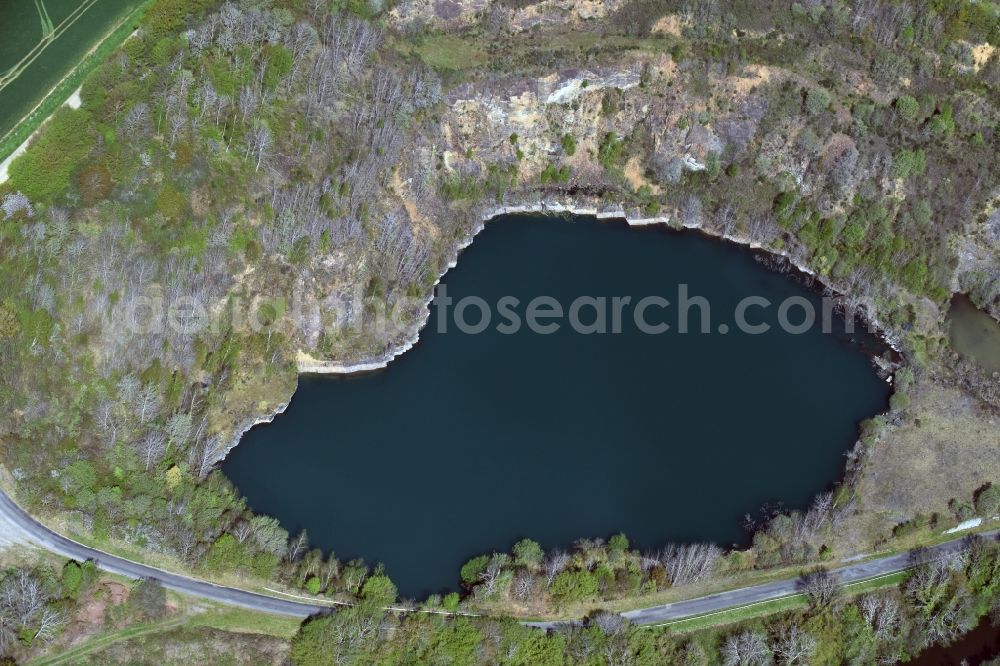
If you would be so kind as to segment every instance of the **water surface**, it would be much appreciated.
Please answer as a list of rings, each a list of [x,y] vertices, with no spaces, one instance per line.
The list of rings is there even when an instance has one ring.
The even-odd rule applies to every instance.
[[[733,311],[742,297],[761,294],[776,303],[794,295],[819,305],[819,296],[795,281],[762,267],[748,250],[689,232],[629,228],[623,223],[508,216],[490,223],[444,279],[451,297],[474,295],[493,303],[507,294],[526,302],[537,295],[552,295],[567,306],[577,296],[663,296],[674,303],[679,283],[710,301],[713,332],[726,323],[729,333],[645,335],[626,317],[621,335],[582,335],[565,328],[552,335],[483,333],[437,332],[437,309],[415,348],[380,372],[355,378],[303,377],[288,410],[271,424],[252,429],[222,467],[256,511],[274,515],[293,533],[306,527],[313,546],[384,565],[405,597],[457,588],[460,563],[478,553],[506,549],[526,535],[549,547],[568,547],[577,538],[625,531],[636,545],[652,549],[670,541],[711,540],[723,545],[747,541],[741,518],[771,501],[802,508],[840,476],[859,421],[884,409],[889,394],[858,342],[873,343],[868,335],[824,334],[818,328],[797,336],[774,330],[760,336],[735,333]],[[776,306],[751,310],[753,321],[776,323]]]
[[[930,647],[918,656],[907,662],[902,662],[911,666],[978,666],[1000,656],[1000,626],[995,626],[987,615],[982,618],[976,627],[947,646],[937,645]]]
[[[953,299],[948,313],[950,337],[953,348],[962,355],[970,358],[988,372],[1000,372],[1000,324],[987,313],[977,308],[967,296],[958,293]]]

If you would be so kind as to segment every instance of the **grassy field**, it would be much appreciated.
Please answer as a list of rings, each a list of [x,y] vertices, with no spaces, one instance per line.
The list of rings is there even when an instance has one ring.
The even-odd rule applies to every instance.
[[[8,0],[0,9],[0,159],[5,158],[60,104],[78,87],[90,69],[131,33],[148,0]]]
[[[134,646],[141,654],[147,644],[153,644],[162,649],[179,636],[178,631],[188,634],[189,641],[201,629],[222,631],[234,634],[251,634],[288,641],[298,632],[300,623],[297,619],[224,606],[190,598],[171,592],[168,597],[178,606],[178,611],[157,621],[132,625],[119,629],[106,630],[69,649],[33,659],[29,663],[35,666],[54,666],[61,664],[100,663],[104,661],[99,654],[112,647],[124,644]]]
[[[119,642],[139,639],[145,636],[159,633],[182,626],[188,620],[184,617],[171,617],[167,619],[154,623],[131,626],[120,630],[106,632],[78,646],[60,653],[39,658],[28,662],[34,666],[55,666],[59,664],[79,664],[84,657],[91,655]]]
[[[970,503],[977,488],[988,482],[1000,482],[1000,438],[996,417],[983,412],[972,398],[958,390],[927,384],[913,389],[909,418],[891,431],[874,447],[857,487],[864,511],[840,537],[858,542],[870,542],[889,535],[893,526],[922,512],[926,517],[937,511],[948,524],[935,531],[941,531],[957,521],[948,507],[952,497],[960,502]]]
[[[298,630],[300,624],[296,619],[243,610],[212,606],[192,608],[185,602],[180,612],[156,622],[133,625],[122,629],[106,631],[68,650],[38,658],[28,662],[34,666],[54,666],[62,664],[145,663],[190,663],[181,656],[187,651],[196,655],[201,663],[217,663],[238,653],[253,663],[273,663],[273,653],[281,654],[288,642]],[[255,647],[265,647],[265,657],[255,653]],[[214,652],[211,657],[206,656],[206,649]]]

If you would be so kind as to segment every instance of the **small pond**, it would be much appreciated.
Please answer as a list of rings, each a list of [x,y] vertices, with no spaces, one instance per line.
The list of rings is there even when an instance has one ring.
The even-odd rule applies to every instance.
[[[1000,323],[985,312],[977,308],[967,296],[959,294],[953,298],[948,314],[951,346],[962,355],[968,357],[989,373],[1000,372]]]

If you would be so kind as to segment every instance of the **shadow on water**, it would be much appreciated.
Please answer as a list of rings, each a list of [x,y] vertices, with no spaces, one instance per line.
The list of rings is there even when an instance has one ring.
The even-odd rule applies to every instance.
[[[988,616],[983,618],[979,625],[949,646],[935,646],[926,650],[919,656],[905,663],[908,666],[978,666],[1000,655],[1000,627],[994,626]]]
[[[659,548],[669,541],[713,541],[723,545],[748,542],[741,517],[771,502],[802,508],[843,474],[845,452],[855,441],[859,421],[886,409],[889,390],[861,348],[878,345],[866,332],[844,333],[841,319],[830,334],[816,326],[798,336],[780,331],[777,324],[778,304],[794,296],[821,308],[820,294],[759,264],[750,250],[688,232],[629,228],[624,223],[514,216],[491,222],[443,281],[452,299],[475,295],[494,305],[502,296],[515,296],[523,306],[535,296],[550,295],[566,308],[578,296],[661,296],[676,305],[680,283],[710,304],[711,333],[643,334],[626,311],[622,333],[582,335],[565,326],[546,336],[525,329],[505,336],[492,325],[479,335],[437,331],[441,313],[436,306],[418,344],[383,372],[348,378],[304,376],[287,411],[271,424],[252,429],[222,466],[255,511],[276,516],[291,533],[307,528],[312,546],[382,564],[406,597],[457,588],[459,567],[470,555],[508,549],[518,538],[532,537],[548,548],[569,547],[576,538],[625,532],[639,548]],[[770,298],[774,306],[750,309],[746,318],[772,325],[767,334],[738,333],[733,314],[742,298],[755,295]],[[648,320],[672,324],[676,309],[649,309]],[[470,307],[465,319],[478,322],[478,310]],[[594,322],[593,310],[583,310],[581,320]],[[698,329],[700,311],[695,307],[691,328]]]

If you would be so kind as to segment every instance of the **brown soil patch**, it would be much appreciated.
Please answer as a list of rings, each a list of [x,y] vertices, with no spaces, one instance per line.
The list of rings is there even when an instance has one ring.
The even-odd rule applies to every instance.
[[[668,15],[659,19],[653,26],[651,30],[652,34],[668,34],[680,37],[681,33],[682,24],[679,18],[675,15]]]
[[[128,587],[120,583],[105,581],[98,584],[83,597],[78,600],[78,604],[59,642],[67,647],[79,644],[84,642],[104,628],[107,608],[126,603],[130,591]]]
[[[630,186],[635,190],[647,185],[654,194],[659,194],[661,190],[658,185],[647,180],[644,174],[644,170],[641,161],[637,156],[633,156],[626,164],[624,170],[624,175]]]

